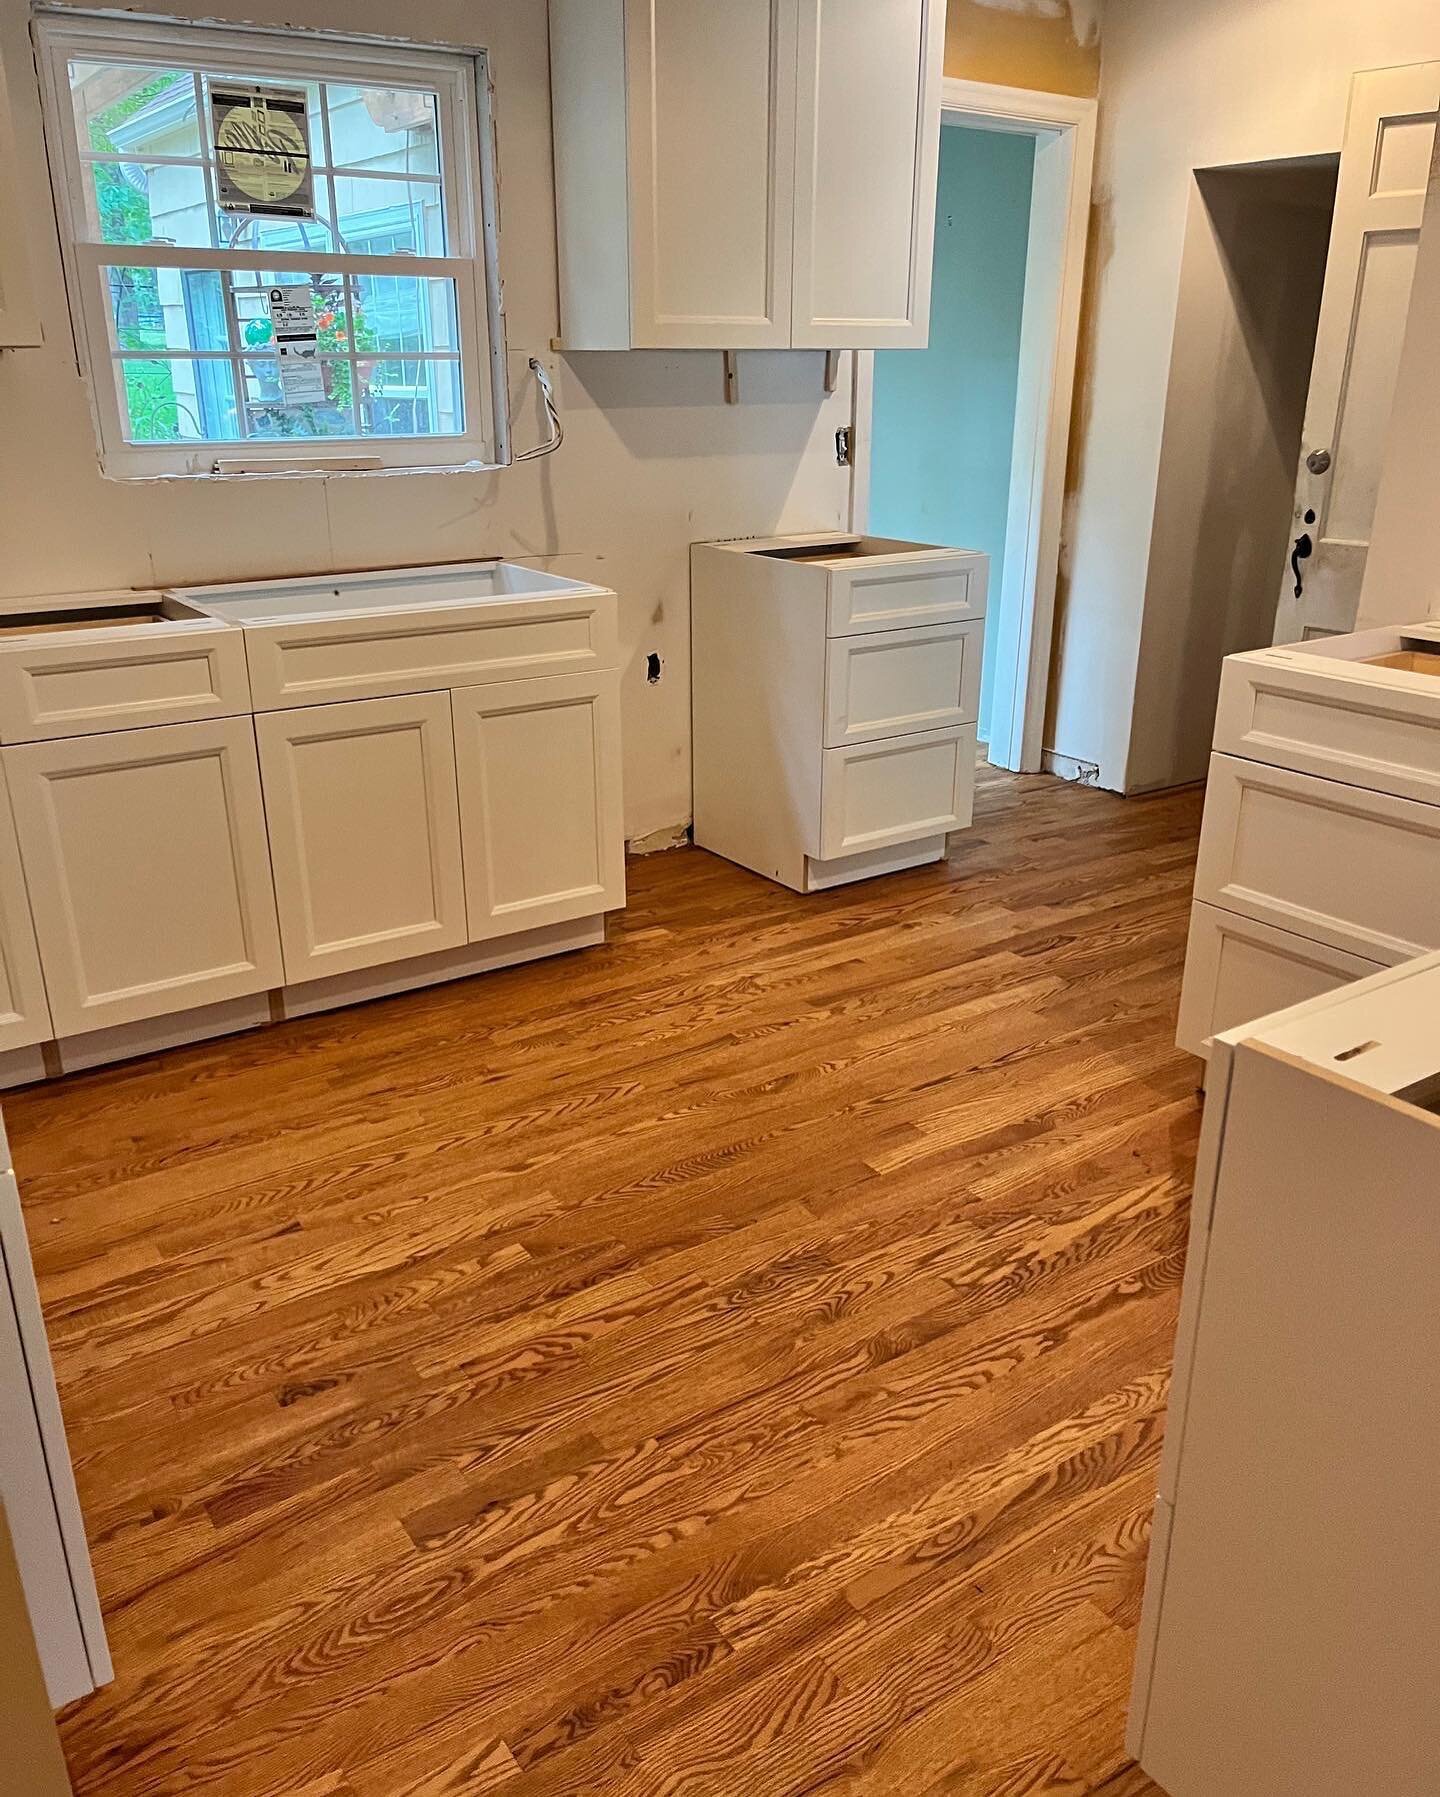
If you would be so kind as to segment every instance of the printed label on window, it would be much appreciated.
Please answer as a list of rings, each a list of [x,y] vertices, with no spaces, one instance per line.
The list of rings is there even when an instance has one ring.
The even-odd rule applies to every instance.
[[[307,98],[303,90],[211,83],[210,106],[216,153],[217,201],[222,210],[264,215],[310,218],[315,216]]]
[[[312,288],[308,286],[270,288],[268,295],[268,307],[277,351],[282,403],[288,405],[323,403],[326,398],[323,368],[318,358],[318,336]]]

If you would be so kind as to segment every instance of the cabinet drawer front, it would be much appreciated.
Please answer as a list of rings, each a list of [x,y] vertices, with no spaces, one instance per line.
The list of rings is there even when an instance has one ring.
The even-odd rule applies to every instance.
[[[250,695],[242,634],[226,625],[190,624],[167,634],[162,627],[134,626],[124,640],[82,641],[82,634],[0,648],[0,742],[27,742],[249,713]]]
[[[459,946],[468,939],[449,693],[424,693],[264,714],[255,720],[287,981],[293,984]]]
[[[1265,662],[1232,660],[1225,663],[1215,732],[1215,750],[1425,802],[1440,803],[1440,679],[1415,675],[1419,690],[1314,671],[1278,660]]]
[[[1247,1024],[1381,970],[1381,964],[1207,904],[1193,906],[1177,1035],[1178,1046],[1197,1056],[1207,1055],[1212,1035]]]
[[[475,941],[596,915],[625,903],[618,674],[612,673],[480,686],[452,694],[470,940]]]
[[[829,632],[833,637],[983,617],[986,608],[987,558],[977,552],[949,554],[856,557],[854,565],[832,568],[829,575]]]
[[[0,764],[0,1052],[31,1046],[51,1037],[51,1022],[38,949],[3,768]],[[8,1150],[0,1124],[0,1170],[9,1164]]]
[[[1196,898],[1387,966],[1440,947],[1440,808],[1217,754],[1212,760],[1195,889]]]
[[[615,596],[599,591],[507,603],[489,602],[367,616],[357,615],[247,625],[244,634],[256,711],[611,668],[617,658]]]
[[[246,717],[10,747],[3,754],[55,1031],[61,1037],[172,1013],[262,991],[281,983],[281,959],[253,728]]]
[[[813,853],[826,860],[966,828],[972,816],[976,746],[976,727],[970,725],[823,751],[820,841]]]
[[[971,723],[978,715],[984,624],[980,621],[888,632],[870,632],[831,640],[827,646],[825,744],[831,747]]]

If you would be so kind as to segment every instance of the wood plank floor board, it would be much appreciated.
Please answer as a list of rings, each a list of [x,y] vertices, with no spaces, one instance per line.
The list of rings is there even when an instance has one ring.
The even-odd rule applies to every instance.
[[[79,1797],[470,1797],[470,1793],[906,1797],[1132,1797],[1156,1791],[1124,1758],[1124,1710],[1164,1408],[1198,1120],[1194,1066],[1171,1047],[1200,803],[1193,791],[1139,800],[986,772],[972,830],[940,865],[805,900],[693,849],[632,864],[630,904],[605,948],[105,1070],[13,1095],[6,1106],[116,1666],[116,1683],[65,1714],[62,1733]]]

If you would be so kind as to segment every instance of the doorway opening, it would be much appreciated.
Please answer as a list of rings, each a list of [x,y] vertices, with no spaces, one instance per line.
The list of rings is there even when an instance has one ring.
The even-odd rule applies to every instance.
[[[993,765],[1020,771],[1040,770],[1095,130],[1095,101],[948,79],[944,85],[929,348],[857,357],[855,417],[857,449],[851,528],[986,552],[991,558],[979,735]]]
[[[1035,144],[1029,136],[946,123],[941,130],[930,335],[925,351],[882,351],[875,354],[869,526],[880,534],[983,551],[990,557],[990,597],[985,626],[978,736],[983,746],[992,738],[994,679],[1008,514]]]
[[[1268,646],[1275,637],[1277,588],[1290,551],[1296,478],[1330,244],[1339,159],[1331,156],[1202,169],[1195,174],[1183,253],[1149,572],[1152,593],[1163,586],[1167,604],[1146,609],[1132,727],[1128,787],[1164,786],[1205,778],[1223,660],[1230,654]]]

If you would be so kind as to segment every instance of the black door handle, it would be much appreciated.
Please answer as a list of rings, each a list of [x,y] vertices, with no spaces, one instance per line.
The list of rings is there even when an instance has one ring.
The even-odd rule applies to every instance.
[[[1302,561],[1310,557],[1313,552],[1313,542],[1308,532],[1298,537],[1294,543],[1290,560],[1290,564],[1295,581],[1294,596],[1298,599],[1303,593],[1303,573],[1300,565]]]

